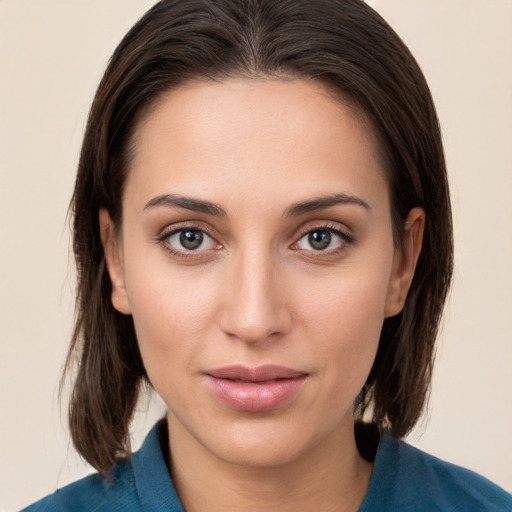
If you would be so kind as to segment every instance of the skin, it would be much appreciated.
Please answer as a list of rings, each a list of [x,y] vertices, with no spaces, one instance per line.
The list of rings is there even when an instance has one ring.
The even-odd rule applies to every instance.
[[[113,226],[107,211],[100,211],[101,232],[113,288],[112,300],[116,310],[133,316],[142,356],[151,382],[167,405],[173,479],[186,510],[357,510],[367,491],[373,466],[361,458],[354,442],[352,405],[373,364],[384,318],[399,313],[407,295],[421,245],[425,213],[418,207],[410,212],[399,247],[393,241],[388,183],[372,128],[357,110],[331,97],[318,83],[302,80],[260,80],[232,79],[222,82],[195,82],[167,93],[141,121],[135,135],[135,156],[131,163],[123,199],[123,225]],[[275,409],[259,413],[234,410],[219,400],[205,381],[204,371],[232,364],[254,367],[272,363],[305,372],[308,376],[293,398]],[[225,212],[220,216],[167,204],[147,205],[165,193],[214,203]],[[340,203],[289,216],[288,212],[295,204],[341,193],[360,202]],[[171,231],[187,228],[206,231],[201,247],[187,251]],[[309,232],[331,237],[331,243],[322,251],[310,244]]]

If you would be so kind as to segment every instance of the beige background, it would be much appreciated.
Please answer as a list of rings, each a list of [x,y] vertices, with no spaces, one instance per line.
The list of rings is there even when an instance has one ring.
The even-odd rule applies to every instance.
[[[148,0],[0,0],[0,457],[0,510],[14,510],[88,472],[69,446],[64,417],[57,400],[57,383],[71,328],[73,273],[68,251],[67,207],[74,179],[74,171],[88,107],[106,61],[123,34],[154,1]],[[437,103],[443,129],[450,172],[456,228],[456,269],[455,282],[440,342],[429,417],[410,438],[411,442],[441,457],[474,469],[512,491],[512,370],[512,78],[512,0],[376,0],[371,2],[403,37],[423,67]],[[136,444],[159,413],[158,407],[151,405],[147,422],[143,410],[136,424]]]

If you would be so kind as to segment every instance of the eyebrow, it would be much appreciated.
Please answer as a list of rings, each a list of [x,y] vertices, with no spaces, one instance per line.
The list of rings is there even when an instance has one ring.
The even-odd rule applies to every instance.
[[[161,206],[173,207],[177,207],[218,217],[226,217],[227,213],[223,208],[209,201],[196,199],[189,197],[181,196],[173,194],[164,194],[155,197],[146,203],[143,210],[146,210]],[[317,210],[341,204],[356,205],[360,206],[371,212],[371,208],[365,201],[358,197],[353,195],[343,193],[325,196],[302,202],[296,203],[289,207],[285,212],[285,217],[295,217]]]
[[[222,217],[226,217],[227,215],[224,209],[217,205],[211,202],[172,194],[163,194],[152,199],[145,205],[144,210],[151,209],[160,206],[164,206],[171,207],[175,206],[181,208],[214,216]]]
[[[297,203],[288,208],[285,213],[285,217],[293,217],[302,215],[306,213],[340,204],[347,205],[355,205],[360,206],[369,211],[372,210],[369,204],[359,197],[349,194],[342,193],[340,194],[335,194],[327,196],[323,196],[315,199]]]

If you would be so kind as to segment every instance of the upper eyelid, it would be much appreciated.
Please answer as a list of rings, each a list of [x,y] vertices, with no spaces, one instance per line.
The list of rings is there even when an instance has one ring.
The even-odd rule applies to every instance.
[[[307,224],[300,227],[295,231],[294,236],[297,237],[301,237],[316,230],[323,230],[341,234],[348,238],[353,239],[352,230],[346,226],[338,222],[330,221],[320,221],[308,224]]]
[[[159,241],[160,240],[167,238],[174,234],[182,231],[186,231],[187,229],[192,230],[200,231],[204,233],[215,240],[216,239],[211,229],[208,228],[201,223],[196,222],[192,221],[187,221],[182,223],[177,223],[163,228],[156,237]]]
[[[326,230],[340,235],[349,241],[354,241],[354,237],[350,228],[337,221],[329,221],[312,221],[298,227],[291,235],[295,243],[304,236],[316,230]],[[200,231],[204,233],[220,245],[225,245],[218,240],[221,238],[213,229],[209,227],[202,221],[182,221],[167,226],[160,230],[155,239],[160,243],[177,232],[184,231],[188,229]]]
[[[326,228],[314,228],[309,230],[308,230],[301,235],[294,243],[295,244],[297,243],[308,235],[315,232],[322,231],[326,231],[333,234],[341,239],[345,242],[351,242],[355,241],[353,237],[349,234],[340,229]]]

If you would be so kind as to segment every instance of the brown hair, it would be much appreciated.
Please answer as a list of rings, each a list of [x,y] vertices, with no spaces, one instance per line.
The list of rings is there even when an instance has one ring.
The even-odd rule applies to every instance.
[[[72,205],[74,238],[73,243],[78,275],[76,322],[67,361],[68,370],[75,358],[78,365],[69,411],[71,433],[76,448],[86,460],[103,474],[116,460],[129,454],[128,431],[140,388],[147,378],[137,344],[132,317],[119,314],[111,304],[111,287],[100,239],[98,209],[106,208],[117,226],[122,221],[121,201],[130,153],[130,142],[138,120],[163,93],[193,79],[220,80],[230,77],[293,77],[315,80],[353,102],[372,121],[387,161],[395,235],[399,235],[408,212],[417,205],[426,211],[424,241],[416,273],[402,313],[385,320],[376,360],[356,404],[356,418],[370,414],[373,421],[397,437],[402,437],[415,425],[423,409],[430,385],[435,340],[452,273],[452,231],[450,202],[440,130],[433,102],[423,74],[404,43],[378,14],[361,0],[162,0],[149,10],[122,40],[113,55],[97,91],[89,117],[82,148]]]

